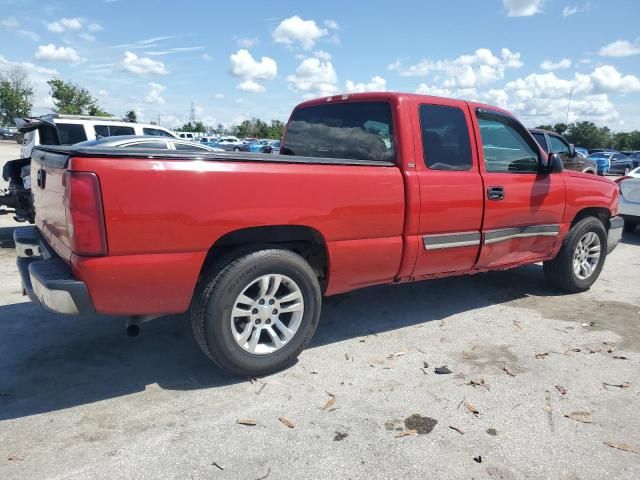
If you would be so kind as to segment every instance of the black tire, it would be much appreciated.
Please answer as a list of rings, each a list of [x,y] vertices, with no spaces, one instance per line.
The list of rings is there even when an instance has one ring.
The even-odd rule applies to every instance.
[[[302,257],[291,251],[279,249],[267,249],[240,254],[207,273],[198,286],[191,310],[191,324],[195,339],[205,354],[218,365],[224,369],[242,376],[254,376],[263,375],[277,371],[292,364],[308,343],[315,331],[320,317],[321,303],[321,290],[315,272]],[[265,355],[256,355],[244,350],[233,337],[230,319],[235,300],[248,284],[265,274],[284,274],[297,283],[302,293],[304,301],[304,311],[300,325],[294,336],[280,349]]]
[[[592,217],[586,217],[575,224],[570,230],[564,240],[561,248],[555,259],[544,262],[543,267],[546,280],[553,286],[562,290],[573,293],[582,292],[588,290],[597,279],[603,267],[606,256],[607,244],[607,233],[603,224],[598,218]],[[599,238],[601,251],[598,263],[591,276],[583,280],[576,275],[573,268],[573,255],[579,241],[587,232],[593,232],[597,234]]]
[[[240,148],[235,147],[234,149],[233,147],[233,152],[239,152],[240,150]]]

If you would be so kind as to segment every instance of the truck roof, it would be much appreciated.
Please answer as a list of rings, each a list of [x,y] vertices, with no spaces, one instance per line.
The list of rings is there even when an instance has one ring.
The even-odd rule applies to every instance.
[[[387,91],[382,92],[348,93],[340,94],[312,99],[298,104],[295,109],[334,102],[357,101],[403,101],[414,100],[437,104],[439,100],[443,100],[466,103],[472,108],[479,108],[496,111],[512,117],[516,117],[512,113],[502,108],[487,104],[465,100],[411,93]]]

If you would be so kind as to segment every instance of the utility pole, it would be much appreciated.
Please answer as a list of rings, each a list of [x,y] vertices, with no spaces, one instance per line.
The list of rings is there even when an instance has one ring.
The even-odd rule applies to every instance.
[[[565,124],[568,125],[569,123],[569,121],[568,121],[571,105],[572,98],[573,86],[571,86],[568,105],[567,111]]]
[[[194,124],[195,126],[196,119],[195,110],[195,106],[193,101],[191,102],[190,111],[189,121],[193,127]]]

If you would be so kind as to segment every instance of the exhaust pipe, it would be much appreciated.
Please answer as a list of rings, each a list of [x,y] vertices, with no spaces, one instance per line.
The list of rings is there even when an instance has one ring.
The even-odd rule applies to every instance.
[[[162,315],[134,315],[127,318],[125,325],[125,329],[127,336],[132,337],[137,337],[141,332],[141,327],[142,323],[158,318],[162,317]]]

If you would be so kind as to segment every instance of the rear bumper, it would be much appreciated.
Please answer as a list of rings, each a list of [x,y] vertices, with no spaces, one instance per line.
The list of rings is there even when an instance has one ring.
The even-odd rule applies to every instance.
[[[622,217],[618,216],[610,218],[610,225],[607,237],[607,254],[611,253],[615,249],[619,242],[622,236],[624,221]]]
[[[69,314],[94,314],[95,310],[85,283],[78,280],[73,276],[69,267],[50,247],[40,233],[35,227],[22,227],[14,230],[14,239],[16,247],[18,269],[21,276],[24,292],[35,303],[54,313]]]

